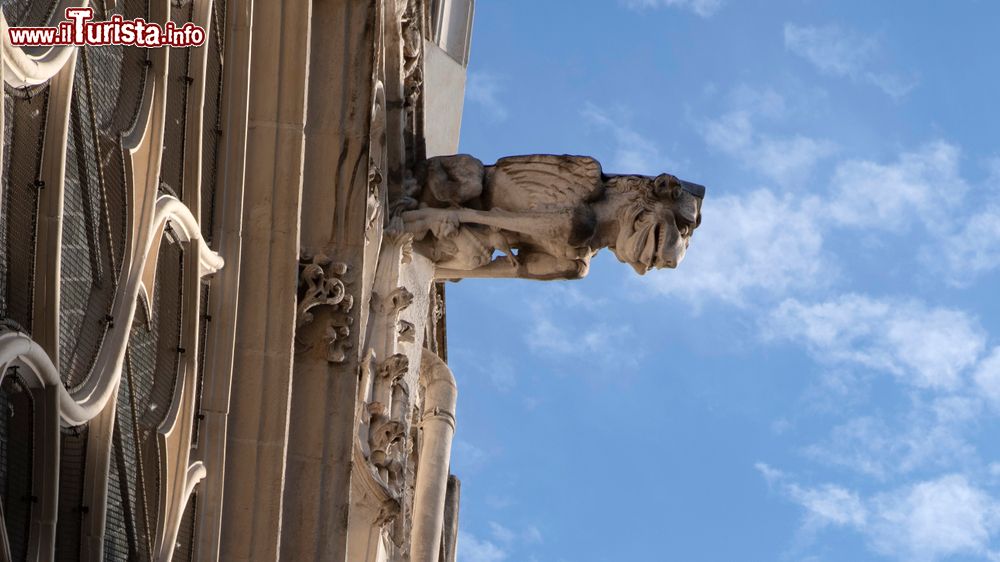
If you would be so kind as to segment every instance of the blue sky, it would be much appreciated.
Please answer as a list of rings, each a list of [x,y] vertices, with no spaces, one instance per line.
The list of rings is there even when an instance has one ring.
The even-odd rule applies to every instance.
[[[461,390],[453,469],[463,480],[460,562],[735,561],[998,561],[1000,545],[1000,301],[993,294],[1000,278],[1000,132],[999,3],[973,0],[896,2],[795,0],[479,0],[477,10],[461,149],[489,163],[504,155],[544,152],[594,155],[612,172],[671,173],[709,186],[702,224],[680,269],[639,277],[609,254],[598,257],[587,280],[570,283],[470,281],[449,285],[449,354]]]

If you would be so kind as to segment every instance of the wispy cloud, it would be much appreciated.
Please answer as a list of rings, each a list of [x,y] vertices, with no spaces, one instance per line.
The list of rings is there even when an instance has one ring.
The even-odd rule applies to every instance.
[[[771,487],[804,510],[803,526],[811,532],[829,526],[851,529],[864,535],[871,550],[886,556],[909,562],[932,562],[959,555],[986,557],[995,561],[997,554],[990,548],[1000,529],[1000,505],[989,493],[975,486],[963,475],[951,474],[935,479],[918,482],[868,497],[838,485],[803,486],[787,474],[760,462],[755,466]]]
[[[687,10],[692,12],[704,18],[711,17],[723,7],[723,0],[622,0],[625,5],[633,9],[648,9],[664,7],[669,7]]]
[[[768,190],[758,190],[743,196],[716,197],[706,204],[704,222],[693,237],[691,250],[682,265],[683,276],[671,271],[650,272],[643,281],[657,293],[675,296],[695,304],[714,299],[740,306],[748,304],[748,296],[764,293],[771,296],[780,295],[792,289],[807,289],[821,285],[834,274],[823,255],[823,234],[817,215],[820,210],[816,201],[808,198],[780,197]]]
[[[597,321],[586,327],[567,328],[565,322],[557,322],[549,309],[542,307],[535,307],[536,312],[532,327],[524,338],[529,348],[539,354],[553,356],[578,356],[603,363],[611,363],[620,362],[624,364],[634,363],[635,359],[626,357],[627,350],[636,347],[626,345],[634,333],[630,325],[615,325],[602,321]]]
[[[919,82],[914,78],[907,78],[894,73],[873,69],[882,47],[880,42],[874,37],[843,29],[837,25],[817,26],[801,26],[787,22],[784,29],[784,41],[786,49],[810,62],[826,75],[849,78],[875,86],[891,97],[898,98],[906,96]]]
[[[515,530],[494,521],[490,521],[489,525],[493,538],[498,542],[505,545],[516,545],[540,544],[544,541],[541,531],[535,526],[529,525],[520,530]]]
[[[531,351],[538,356],[563,362],[572,359],[599,365],[635,366],[641,353],[637,348],[634,329],[627,321],[610,321],[605,306],[606,297],[592,296],[580,289],[572,287],[555,287],[550,290],[546,287],[548,297],[533,303],[527,308],[531,328],[524,334],[524,342]]]
[[[696,123],[697,130],[708,146],[736,160],[740,165],[757,173],[784,188],[802,188],[807,183],[816,165],[835,153],[838,147],[829,140],[814,138],[802,134],[778,135],[761,132],[761,124],[786,122],[794,111],[790,109],[785,97],[770,88],[756,89],[744,84],[735,88],[729,95],[728,110],[719,116]]]
[[[956,211],[969,187],[960,174],[961,151],[955,146],[941,140],[924,145],[915,151],[902,153],[895,162],[882,163],[866,160],[849,160],[838,165],[833,178],[830,208],[831,218],[840,225],[866,229],[899,230],[917,218],[938,232],[941,226],[941,213]]]
[[[469,474],[475,473],[485,465],[489,460],[491,455],[483,449],[463,439],[456,439],[453,445],[452,461],[454,465],[456,473]]]
[[[488,540],[482,539],[464,530],[459,530],[457,545],[457,558],[463,562],[502,562],[508,558],[507,552],[494,543]]]
[[[979,364],[973,377],[978,389],[989,402],[996,412],[1000,412],[1000,347],[996,347],[992,351],[990,355]]]
[[[814,488],[803,487],[793,481],[783,472],[764,463],[757,463],[755,467],[767,481],[768,485],[775,488],[806,509],[810,525],[823,526],[828,524],[843,525],[863,525],[867,519],[867,512],[858,495],[841,487],[829,484]]]
[[[506,120],[508,116],[507,108],[500,98],[502,92],[504,88],[504,78],[492,73],[483,71],[470,71],[466,87],[466,96],[469,101],[481,107],[489,118],[497,122]]]
[[[604,110],[588,102],[581,113],[587,120],[601,129],[610,133],[614,139],[615,153],[609,171],[624,173],[655,175],[676,167],[676,164],[667,159],[661,152],[657,144],[644,136],[628,125],[628,119],[624,112],[612,113]]]
[[[983,410],[979,401],[963,397],[942,398],[929,406],[917,407],[891,424],[879,417],[870,415],[849,420],[833,429],[827,441],[807,447],[804,452],[812,459],[831,466],[845,468],[881,481],[927,469],[952,469],[973,464],[977,455],[975,447],[963,437],[963,427]],[[957,413],[954,408],[962,408]]]
[[[759,133],[755,129],[753,113],[745,110],[738,110],[723,115],[702,124],[700,132],[707,145],[734,158],[744,166],[754,170],[784,187],[798,187],[807,180],[815,166],[836,151],[836,145],[829,141],[811,138],[803,135],[777,136]]]
[[[921,261],[932,269],[943,272],[950,284],[957,287],[965,287],[973,283],[977,278],[1000,268],[1000,205],[990,203],[985,209],[962,220],[962,225],[956,232],[946,233],[930,243],[922,250]]]
[[[921,388],[954,389],[961,384],[960,374],[975,363],[985,347],[985,334],[977,320],[963,311],[938,307],[930,307],[920,302],[891,299],[876,299],[860,295],[848,294],[826,302],[806,304],[794,299],[785,300],[764,322],[769,337],[783,338],[802,343],[820,360],[861,366],[892,373],[908,384]]]

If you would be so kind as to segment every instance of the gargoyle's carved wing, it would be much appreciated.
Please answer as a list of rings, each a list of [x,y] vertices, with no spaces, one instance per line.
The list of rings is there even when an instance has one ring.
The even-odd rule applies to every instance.
[[[603,188],[601,164],[593,158],[580,156],[529,155],[503,158],[487,170],[488,208],[498,208],[513,212],[530,211],[559,208],[573,208],[598,195]]]

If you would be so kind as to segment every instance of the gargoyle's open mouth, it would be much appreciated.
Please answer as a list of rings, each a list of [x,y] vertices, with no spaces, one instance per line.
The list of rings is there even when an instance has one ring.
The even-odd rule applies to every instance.
[[[671,226],[661,223],[655,225],[651,230],[646,246],[643,250],[642,255],[642,264],[648,269],[676,268],[678,261],[672,255],[668,256],[668,231]]]

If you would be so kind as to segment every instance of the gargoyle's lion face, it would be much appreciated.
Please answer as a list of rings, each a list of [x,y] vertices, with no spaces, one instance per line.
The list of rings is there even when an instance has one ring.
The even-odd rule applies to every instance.
[[[619,209],[619,234],[613,251],[620,261],[630,264],[640,276],[651,269],[676,268],[683,259],[693,233],[701,221],[701,206],[705,188],[701,186],[684,182],[666,173],[654,178],[641,178],[642,183],[628,190],[629,201]]]

